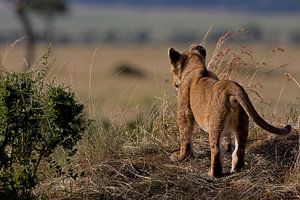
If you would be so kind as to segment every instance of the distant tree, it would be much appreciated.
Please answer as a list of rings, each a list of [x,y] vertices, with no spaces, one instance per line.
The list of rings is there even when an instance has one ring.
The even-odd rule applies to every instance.
[[[251,36],[253,41],[258,41],[262,40],[263,36],[263,32],[259,24],[251,23],[250,24],[246,24],[243,28],[247,31],[249,32],[250,36]]]
[[[141,30],[137,32],[133,39],[136,42],[143,44],[149,42],[151,39],[151,34],[149,30]]]
[[[27,9],[26,10],[29,0],[14,0],[15,6],[15,11],[23,27],[25,33],[27,37],[26,52],[26,59],[27,63],[26,66],[27,68],[31,66],[33,58],[34,58],[34,50],[36,38],[33,29],[32,24],[29,18],[28,14]]]
[[[40,15],[44,18],[45,26],[43,37],[44,40],[49,41],[53,38],[51,38],[54,34],[54,23],[55,17],[56,15],[66,13],[68,9],[67,4],[65,0],[29,0],[29,4],[28,7],[34,12]]]
[[[289,39],[288,37],[289,41],[290,42],[300,44],[300,29],[296,29],[292,31],[291,32],[289,35]]]
[[[178,30],[180,31],[173,31],[171,35],[169,36],[169,40],[172,42],[184,43],[189,42],[193,42],[198,40],[199,39],[199,35],[202,35],[197,32],[199,31],[194,30],[184,31]]]
[[[26,51],[26,62],[27,60],[26,68],[29,68],[32,64],[34,57],[35,49],[35,45],[37,38],[33,28],[32,22],[28,14],[31,12],[35,12],[45,17],[45,29],[44,38],[49,39],[49,35],[53,33],[53,26],[54,16],[59,13],[67,12],[67,2],[64,0],[11,0],[6,0],[14,4],[15,12],[21,23],[23,27],[25,34],[27,38]]]

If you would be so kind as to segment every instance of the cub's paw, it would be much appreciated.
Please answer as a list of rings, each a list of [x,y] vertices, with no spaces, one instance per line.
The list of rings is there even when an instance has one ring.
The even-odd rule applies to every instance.
[[[193,153],[191,152],[190,152],[187,154],[180,154],[180,151],[175,151],[177,152],[173,152],[170,157],[171,160],[174,161],[181,161],[186,159],[190,159],[194,157]]]
[[[180,161],[184,159],[184,157],[180,155],[180,151],[175,151],[177,152],[173,152],[170,157],[171,160],[174,161]]]
[[[209,176],[215,178],[220,178],[224,176],[224,175],[221,171],[219,172],[210,170],[208,173]]]
[[[231,168],[230,173],[232,174],[240,172],[244,169],[244,166],[238,166],[234,168]]]

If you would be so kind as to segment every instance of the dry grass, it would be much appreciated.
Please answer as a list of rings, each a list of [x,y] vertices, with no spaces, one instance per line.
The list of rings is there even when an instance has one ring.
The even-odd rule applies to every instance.
[[[36,189],[36,193],[45,195],[49,198],[57,199],[296,199],[300,198],[299,185],[291,175],[295,172],[293,168],[298,152],[298,135],[293,134],[288,137],[282,137],[270,138],[267,132],[262,132],[259,128],[252,126],[246,154],[246,167],[242,172],[217,179],[212,178],[207,175],[210,164],[210,153],[208,145],[208,136],[198,128],[195,131],[195,145],[196,159],[175,163],[170,161],[169,156],[178,146],[177,142],[178,130],[174,121],[175,113],[173,101],[165,97],[159,100],[150,113],[146,117],[135,124],[121,127],[117,129],[111,128],[105,130],[96,126],[97,133],[89,135],[80,143],[78,153],[74,159],[74,166],[77,172],[81,175],[75,179],[65,176],[45,179]],[[230,155],[227,155],[225,160],[227,173],[230,168]]]
[[[195,148],[196,158],[183,162],[170,162],[169,154],[178,148],[178,132],[176,124],[176,96],[170,94],[170,83],[163,81],[169,78],[166,47],[135,47],[124,52],[122,47],[113,48],[100,47],[96,51],[76,48],[67,50],[75,54],[70,58],[79,67],[74,71],[69,63],[63,62],[63,68],[55,67],[52,73],[58,77],[58,81],[70,79],[70,83],[78,93],[78,97],[89,104],[90,114],[95,120],[91,125],[85,137],[78,145],[78,152],[71,162],[76,178],[66,175],[61,175],[50,173],[43,177],[34,192],[40,197],[52,199],[300,199],[300,175],[298,142],[299,138],[296,132],[286,137],[274,137],[252,124],[246,155],[246,167],[241,173],[229,174],[222,178],[216,179],[209,177],[207,173],[210,166],[210,154],[207,134],[202,132],[198,127],[195,131]],[[294,127],[299,129],[300,107],[299,100],[292,101],[299,93],[299,71],[293,66],[285,66],[286,61],[281,60],[281,54],[285,54],[278,48],[271,51],[264,57],[257,59],[257,55],[264,54],[264,49],[257,46],[251,47],[228,45],[221,41],[217,46],[209,65],[211,70],[216,71],[221,77],[237,80],[246,87],[259,111],[275,125],[280,125],[289,122]],[[144,80],[108,76],[111,67],[121,60],[129,58],[144,69],[149,75],[149,79]],[[156,97],[150,101],[133,103],[133,97],[145,94]],[[56,52],[60,63],[70,56],[65,49],[61,49]],[[230,155],[226,155],[225,165],[228,173],[230,166]],[[103,111],[107,104],[101,100],[106,97],[110,103],[107,110]],[[283,88],[282,83],[276,84],[277,80],[287,80]],[[270,113],[276,108],[275,115],[265,114]],[[112,109],[119,102],[122,106]],[[84,57],[88,57],[89,62],[84,62]],[[98,93],[109,94],[104,97]],[[166,92],[162,92],[161,88],[166,88]],[[284,72],[289,73],[285,79]],[[269,85],[276,85],[274,89]]]

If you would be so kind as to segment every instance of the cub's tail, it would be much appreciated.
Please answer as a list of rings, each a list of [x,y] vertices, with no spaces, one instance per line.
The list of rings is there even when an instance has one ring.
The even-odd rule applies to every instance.
[[[253,119],[255,123],[265,130],[272,133],[280,135],[285,135],[291,132],[291,127],[290,125],[286,125],[286,126],[282,128],[278,128],[266,122],[257,112],[253,106],[245,90],[238,84],[234,82],[231,82],[232,86],[229,91],[230,95],[234,96],[239,103],[243,108],[248,115],[249,116]]]

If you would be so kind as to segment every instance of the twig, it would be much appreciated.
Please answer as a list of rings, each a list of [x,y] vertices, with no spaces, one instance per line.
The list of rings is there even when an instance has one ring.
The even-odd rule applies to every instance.
[[[256,66],[256,68],[247,86],[250,87],[251,84],[258,71],[258,66]]]
[[[6,47],[3,57],[1,61],[1,68],[4,67],[4,63],[11,50],[15,48],[17,45],[19,43],[27,37],[23,37],[21,38],[20,38],[11,43]]]
[[[206,44],[206,41],[207,37],[211,30],[213,26],[214,25],[210,25],[210,26],[203,38],[201,42],[201,43],[205,48]]]
[[[233,32],[229,31],[227,32],[220,37],[218,41],[214,51],[213,54],[213,55],[210,61],[207,66],[209,66],[206,68],[210,69],[212,64],[213,64],[214,61],[221,49],[221,48],[225,41],[229,39],[232,33]]]
[[[278,98],[276,104],[273,114],[275,116],[279,103],[281,97],[285,86],[286,81],[284,81],[281,88]]]
[[[289,81],[291,79],[296,83],[299,88],[300,88],[300,85],[298,81],[289,73],[285,73],[285,75],[288,79]]]

